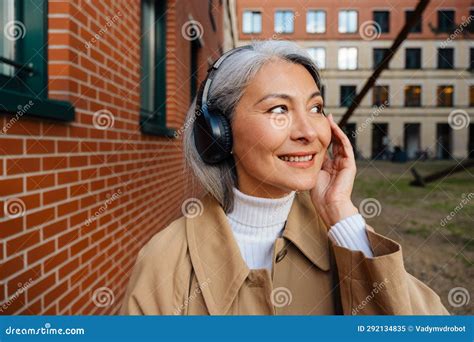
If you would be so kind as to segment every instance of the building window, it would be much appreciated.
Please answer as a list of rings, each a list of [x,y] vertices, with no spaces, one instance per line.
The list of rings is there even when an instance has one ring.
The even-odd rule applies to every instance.
[[[438,10],[438,26],[437,31],[441,33],[447,33],[453,31],[455,26],[455,11],[453,10]]]
[[[387,52],[391,49],[385,48],[376,48],[374,49],[373,50],[373,66],[374,70],[380,63],[382,63],[385,53],[389,53]]]
[[[422,31],[422,16],[420,16],[420,17],[416,19],[416,22],[409,32],[416,33],[421,33]],[[413,14],[415,12],[411,10],[407,10],[406,12],[405,10],[405,21],[408,22]]]
[[[262,27],[262,17],[261,12],[257,11],[244,11],[243,14],[243,22],[242,29],[243,33],[261,33]]]
[[[474,107],[474,85],[471,85],[469,88],[469,105],[470,107]]]
[[[292,33],[294,29],[294,16],[293,11],[280,11],[280,10],[275,12],[275,18],[274,29],[276,33]]]
[[[325,48],[319,47],[315,48],[308,48],[308,52],[311,57],[315,62],[320,69],[324,69],[326,66],[326,52]]]
[[[140,125],[143,133],[155,135],[173,136],[174,131],[166,127],[166,115],[165,111],[166,93],[166,63],[162,62],[166,59],[166,1],[142,0],[141,5],[141,76],[140,90],[141,88],[140,100],[141,104],[140,113]]]
[[[341,33],[353,33],[357,32],[358,28],[358,15],[357,11],[353,10],[341,10],[340,12],[339,10],[338,25],[338,32]]]
[[[454,49],[452,48],[438,48],[438,69],[453,69],[454,67]]]
[[[48,60],[47,45],[48,23],[48,1],[44,0],[31,1],[5,0],[0,3],[0,27],[1,31],[0,40],[0,111],[10,113],[18,113],[21,107],[21,115],[30,115],[50,119],[65,121],[74,121],[74,107],[68,102],[48,99]]]
[[[454,87],[451,85],[441,85],[437,87],[437,105],[440,107],[452,107],[453,105]]]
[[[306,31],[309,33],[324,33],[326,30],[326,15],[325,11],[317,10],[310,10],[307,12],[306,19]]]
[[[468,30],[470,33],[474,33],[474,20],[471,20],[468,25]],[[474,9],[471,9],[469,13],[470,13],[470,18],[474,18]]]
[[[474,71],[474,48],[470,48],[470,56],[469,69],[470,71]]]
[[[390,24],[390,12],[388,11],[374,11],[373,14],[373,19],[376,24],[375,26],[377,31],[381,33],[387,33],[389,32]]]
[[[357,69],[357,48],[353,47],[349,47],[351,48],[339,48],[338,53],[338,66],[340,70],[353,70]]]
[[[373,89],[373,106],[377,106],[378,107],[383,105],[385,106],[389,106],[389,86],[374,86]]]
[[[356,86],[350,85],[344,85],[340,86],[340,106],[345,107],[349,107],[352,103],[352,102],[356,95]]]
[[[421,67],[421,49],[419,48],[408,48],[406,49],[405,68],[408,69],[420,69]]]
[[[405,106],[408,107],[420,107],[421,105],[421,86],[417,85],[412,85],[408,86],[405,86]]]

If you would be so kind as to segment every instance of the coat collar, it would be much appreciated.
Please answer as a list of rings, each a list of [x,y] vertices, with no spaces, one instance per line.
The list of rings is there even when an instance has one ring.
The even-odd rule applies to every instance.
[[[206,304],[211,315],[222,315],[227,312],[248,275],[250,271],[242,257],[238,246],[225,213],[220,205],[212,195],[208,194],[202,199],[203,211],[199,216],[186,218],[186,231],[191,261]],[[290,241],[315,265],[322,270],[327,272],[330,268],[329,249],[327,229],[312,205],[309,192],[297,192],[291,208],[283,235],[283,237]]]

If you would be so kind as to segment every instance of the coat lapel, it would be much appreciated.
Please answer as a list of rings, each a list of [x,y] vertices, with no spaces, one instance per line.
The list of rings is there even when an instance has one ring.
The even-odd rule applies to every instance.
[[[222,208],[215,198],[208,194],[202,199],[203,209],[202,215],[186,218],[186,231],[191,261],[207,307],[211,315],[225,315],[231,306],[250,271],[243,259],[227,218]],[[326,271],[330,269],[329,249],[327,231],[326,227],[315,211],[310,199],[308,192],[298,192],[292,205],[283,235],[287,239],[291,241],[310,261],[322,270]]]

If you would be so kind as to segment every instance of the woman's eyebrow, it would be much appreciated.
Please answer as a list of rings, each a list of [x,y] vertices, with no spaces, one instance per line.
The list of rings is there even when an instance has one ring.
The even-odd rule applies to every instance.
[[[292,99],[292,97],[290,95],[281,93],[271,93],[273,94],[268,94],[263,97],[254,104],[255,105],[256,105],[261,102],[270,98],[280,98],[291,101]],[[308,101],[317,96],[321,96],[321,95],[320,91],[316,91],[310,95],[308,99]]]

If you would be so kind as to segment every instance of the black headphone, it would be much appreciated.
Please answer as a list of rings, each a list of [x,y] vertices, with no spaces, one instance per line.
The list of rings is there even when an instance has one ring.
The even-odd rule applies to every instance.
[[[208,70],[208,74],[206,78],[202,83],[199,89],[197,96],[195,114],[196,116],[194,124],[194,140],[198,152],[204,162],[210,164],[216,164],[226,159],[230,156],[232,148],[232,135],[229,121],[222,113],[209,111],[208,94],[215,74],[220,66],[229,56],[242,50],[253,49],[252,45],[247,45],[230,50],[222,55]]]
[[[208,74],[206,78],[202,83],[197,94],[194,125],[193,129],[195,145],[200,156],[203,161],[208,164],[217,164],[230,157],[232,149],[232,135],[230,123],[227,118],[222,113],[214,111],[214,112],[209,111],[208,95],[215,74],[222,63],[230,56],[242,50],[253,50],[253,46],[249,45],[245,45],[231,50],[222,55],[208,70]],[[319,76],[310,71],[319,88],[320,86]]]

